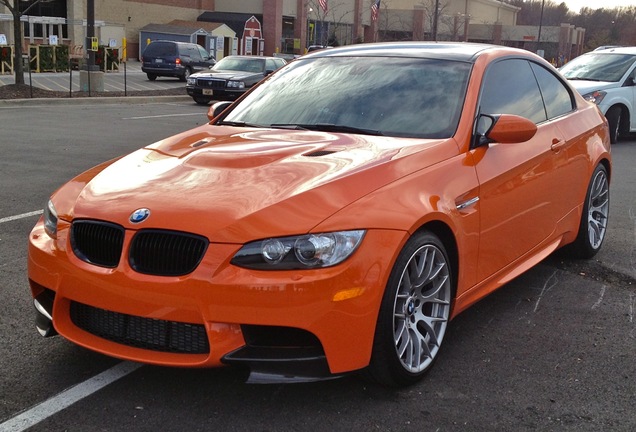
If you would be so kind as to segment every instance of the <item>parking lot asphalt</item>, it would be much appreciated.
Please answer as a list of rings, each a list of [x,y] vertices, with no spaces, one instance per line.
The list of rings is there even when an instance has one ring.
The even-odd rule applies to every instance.
[[[64,110],[52,105],[58,100],[49,99],[33,105],[0,107],[3,157],[0,161],[0,278],[2,282],[0,365],[0,431],[27,429],[17,422],[22,414],[32,415],[29,432],[66,430],[195,431],[213,430],[312,431],[531,431],[636,431],[636,369],[632,366],[636,351],[635,291],[636,207],[633,191],[636,186],[636,140],[623,141],[613,147],[614,160],[611,220],[604,249],[592,260],[572,261],[553,256],[463,313],[452,322],[439,360],[424,381],[407,389],[388,389],[351,377],[314,384],[254,386],[243,384],[240,372],[230,369],[177,369],[152,366],[132,366],[78,347],[59,337],[43,340],[33,326],[33,308],[26,278],[26,239],[50,193],[65,181],[93,165],[206,122],[205,109],[189,100],[185,103],[104,105],[113,98],[90,98],[91,105],[77,106],[77,99],[64,100]],[[120,379],[79,400],[72,396],[104,377],[103,373],[120,373]],[[65,409],[51,409],[65,403]]]
[[[189,96],[164,96],[158,95],[156,96],[133,96],[111,97],[85,97],[63,98],[38,98],[16,99],[0,99],[0,107],[9,107],[13,106],[20,107],[32,107],[45,105],[50,106],[77,105],[85,105],[94,104],[98,98],[100,104],[106,105],[119,104],[167,103],[184,103],[193,102]]]
[[[104,84],[103,93],[118,92],[130,93],[129,97],[134,97],[135,92],[149,92],[176,89],[183,89],[184,101],[187,96],[185,92],[185,83],[176,78],[166,77],[159,77],[154,81],[150,81],[141,69],[141,63],[137,61],[128,61],[120,64],[119,71],[105,72],[103,76]],[[25,72],[24,77],[25,84],[44,90],[59,92],[80,92],[80,72],[76,70],[62,72],[55,72],[33,73]],[[15,84],[15,76],[11,74],[0,75],[0,86]],[[6,99],[0,99],[0,103],[7,104]],[[75,101],[80,98],[71,98]]]

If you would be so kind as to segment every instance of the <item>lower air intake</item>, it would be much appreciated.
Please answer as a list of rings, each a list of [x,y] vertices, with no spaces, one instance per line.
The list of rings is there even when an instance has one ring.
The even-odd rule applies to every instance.
[[[76,302],[71,302],[71,321],[78,327],[96,336],[121,344],[138,348],[164,352],[190,354],[209,354],[209,344],[204,325],[192,324],[141,317],[119,313],[93,307]]]

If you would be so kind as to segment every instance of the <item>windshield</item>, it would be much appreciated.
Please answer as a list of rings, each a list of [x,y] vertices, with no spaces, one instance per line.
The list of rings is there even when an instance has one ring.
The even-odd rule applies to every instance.
[[[254,72],[256,73],[265,71],[264,70],[265,61],[261,59],[239,58],[235,57],[225,57],[219,61],[218,61],[212,69],[216,71],[224,70],[225,71],[239,71]]]
[[[560,71],[567,79],[612,82],[618,82],[625,74],[636,59],[636,55],[612,53],[612,54],[591,53],[576,58],[563,66]]]
[[[456,129],[463,104],[471,65],[463,62],[431,59],[388,57],[325,57],[295,60],[249,95],[224,118],[223,122],[263,126],[348,132],[405,137],[444,138],[452,136]]]

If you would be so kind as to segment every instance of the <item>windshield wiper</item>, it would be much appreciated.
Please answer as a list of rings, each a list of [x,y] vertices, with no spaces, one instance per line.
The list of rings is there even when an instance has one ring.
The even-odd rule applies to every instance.
[[[215,124],[219,125],[223,125],[241,127],[245,127],[262,128],[266,127],[266,126],[238,121],[220,121]]]
[[[385,136],[382,132],[378,130],[360,128],[344,125],[339,125],[328,123],[321,123],[317,124],[272,124],[271,127],[275,128],[279,128],[301,130],[311,130],[331,132],[337,132],[361,134],[377,136]]]
[[[307,130],[309,129],[298,124],[271,124],[270,127],[280,129],[300,130]]]
[[[598,82],[602,81],[602,80],[590,78],[578,77],[570,77],[569,80],[576,80],[589,81]]]

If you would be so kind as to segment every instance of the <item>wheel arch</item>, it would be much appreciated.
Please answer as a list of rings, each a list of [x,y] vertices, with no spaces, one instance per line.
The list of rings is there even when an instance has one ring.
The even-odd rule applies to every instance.
[[[429,231],[438,237],[445,247],[449,259],[451,263],[451,273],[453,278],[452,285],[452,294],[453,304],[451,308],[451,316],[453,312],[454,302],[457,290],[457,285],[459,270],[459,255],[458,244],[454,233],[451,227],[441,220],[433,220],[425,223],[418,228],[413,234],[414,235],[418,232],[425,231]]]
[[[620,124],[619,126],[622,132],[628,132],[630,128],[630,108],[625,102],[621,101],[616,101],[605,111],[604,116],[613,109],[616,108],[620,109],[621,113]]]
[[[612,171],[612,166],[610,160],[606,158],[604,158],[600,160],[597,165],[602,164],[605,168],[607,172],[608,178],[610,181],[611,183]]]
[[[619,108],[622,110],[627,110],[627,112],[629,112],[629,108],[624,102],[619,100],[615,100],[608,108],[605,112],[606,113],[613,108]]]
[[[391,279],[389,279],[382,297],[382,303],[376,323],[373,339],[373,347],[369,364],[363,371],[363,376],[374,382],[393,387],[399,387],[417,382],[428,370],[438,356],[435,350],[430,358],[431,360],[426,369],[416,372],[405,372],[400,365],[400,361],[396,356],[395,336],[393,332],[387,329],[387,317],[395,317],[395,313],[388,315],[386,307]],[[409,254],[417,250],[410,241],[417,237],[421,239],[435,237],[437,244],[441,243],[446,253],[446,257],[449,262],[451,279],[450,284],[450,306],[446,323],[452,319],[455,301],[456,289],[458,253],[458,246],[451,226],[441,220],[437,219],[424,222],[414,230],[410,230],[396,258],[398,259],[410,244]],[[391,272],[393,273],[396,263],[393,263]],[[438,350],[441,346],[441,340],[437,345]]]

